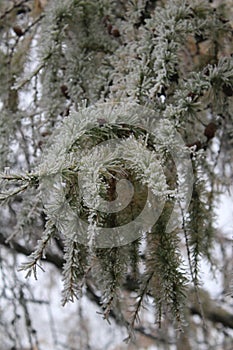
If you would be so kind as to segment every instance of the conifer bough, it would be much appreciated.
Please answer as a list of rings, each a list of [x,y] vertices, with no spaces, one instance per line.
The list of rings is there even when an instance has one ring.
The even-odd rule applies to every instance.
[[[4,232],[7,238],[16,239],[20,231],[36,240],[32,233],[36,229],[37,247],[22,268],[35,275],[37,267],[51,249],[47,243],[62,239],[63,260],[63,303],[80,297],[91,279],[95,290],[100,291],[104,317],[108,318],[114,311],[130,332],[134,326],[147,296],[152,297],[155,307],[156,319],[160,324],[171,316],[179,330],[185,323],[189,287],[193,285],[198,300],[200,260],[204,257],[211,263],[216,231],[214,227],[214,206],[219,186],[227,186],[232,176],[232,98],[233,92],[232,23],[227,18],[228,1],[221,6],[211,2],[193,1],[97,1],[48,1],[47,7],[30,8],[30,22],[23,12],[23,24],[19,19],[20,4],[16,2],[10,7],[6,6],[0,18],[2,22],[1,66],[8,67],[8,75],[3,71],[1,78],[7,89],[1,89],[1,121],[0,198],[9,209],[9,215],[18,220],[17,233]],[[128,277],[134,282],[138,297],[129,318],[120,306]],[[29,90],[30,102],[27,108],[21,106],[28,102],[22,99]],[[14,22],[10,28],[7,23],[10,15]],[[30,55],[35,58],[35,63],[30,62]],[[14,214],[14,204],[20,214]],[[17,145],[19,152],[13,152]],[[33,208],[28,215],[28,207]]]

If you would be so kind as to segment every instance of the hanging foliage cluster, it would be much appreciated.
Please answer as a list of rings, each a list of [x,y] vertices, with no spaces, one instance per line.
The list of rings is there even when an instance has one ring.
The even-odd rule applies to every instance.
[[[1,104],[0,133],[1,151],[0,200],[16,212],[17,222],[14,232],[5,231],[6,238],[27,235],[33,244],[38,239],[36,248],[22,268],[36,276],[36,270],[50,248],[49,243],[61,239],[64,254],[63,279],[63,304],[80,297],[91,279],[101,294],[104,318],[108,318],[112,310],[117,312],[119,319],[131,329],[137,319],[145,297],[150,294],[155,304],[156,320],[160,323],[167,314],[172,315],[177,328],[183,327],[186,293],[191,283],[198,291],[200,259],[204,257],[212,262],[212,247],[214,243],[214,197],[220,186],[227,186],[231,172],[232,150],[233,62],[231,54],[232,25],[226,17],[227,8],[200,1],[124,1],[61,0],[48,2],[47,7],[25,5],[31,15],[20,20],[17,6],[10,8],[2,4],[0,64],[7,66],[7,74],[1,71],[1,79],[5,85],[1,90]],[[129,319],[121,309],[122,291],[129,277],[134,284],[137,297]],[[7,22],[8,15],[15,18],[15,27],[9,28]]]

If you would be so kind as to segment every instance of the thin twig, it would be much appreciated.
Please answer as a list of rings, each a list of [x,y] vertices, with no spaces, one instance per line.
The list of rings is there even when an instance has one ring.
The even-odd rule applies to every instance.
[[[195,281],[192,264],[191,261],[191,254],[190,250],[189,245],[188,235],[185,223],[184,214],[184,212],[181,206],[180,207],[182,215],[182,227],[184,234],[188,260],[190,271],[191,277],[196,295],[198,304],[199,307],[202,320],[204,329],[205,331],[207,328],[203,307],[201,302],[199,292],[198,287]]]
[[[22,0],[18,3],[15,3],[14,5],[10,7],[1,15],[0,16],[0,20],[4,18],[9,14],[15,9],[19,7],[25,3],[29,1],[30,0]]]

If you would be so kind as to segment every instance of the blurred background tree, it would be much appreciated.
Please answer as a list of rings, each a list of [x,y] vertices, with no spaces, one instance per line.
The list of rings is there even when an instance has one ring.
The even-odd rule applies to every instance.
[[[216,221],[217,204],[222,194],[230,192],[232,180],[233,100],[233,62],[232,58],[233,4],[231,0],[220,1],[110,0],[64,0],[1,0],[0,5],[0,146],[0,199],[3,204],[0,208],[0,293],[0,349],[185,349],[231,349],[233,336],[232,291],[232,235],[221,230]],[[180,211],[181,225],[170,233],[166,232],[166,225],[176,199],[176,168],[164,145],[157,150],[155,140],[140,125],[140,115],[134,115],[130,108],[135,105],[153,111],[165,127],[171,124],[184,140],[183,151],[189,153],[194,178],[192,196],[188,213]],[[118,247],[101,248],[95,245],[97,223],[103,226],[123,225],[140,212],[145,202],[146,186],[158,192],[159,184],[166,203],[162,215],[153,227],[134,242]],[[80,244],[77,233],[66,227],[67,236],[61,231],[65,224],[64,216],[50,214],[58,208],[50,201],[51,208],[43,204],[41,183],[42,173],[56,174],[56,165],[64,154],[66,158],[61,170],[67,201],[89,224],[88,230],[94,234],[94,244]],[[100,189],[104,198],[110,201],[115,199],[116,181],[126,177],[134,184],[136,191],[131,204],[120,213],[105,215],[96,210],[88,210],[88,201],[95,201],[96,188]],[[96,163],[91,163],[93,157],[86,152],[100,142],[112,139],[125,139],[131,163],[109,160],[108,170],[104,169],[105,154],[96,153]],[[87,182],[88,193],[77,203],[80,194],[76,176],[82,167],[88,168],[90,164],[102,171],[101,181],[95,188]],[[165,169],[166,184],[162,183],[151,160],[147,163],[145,147]],[[211,294],[203,288],[202,266],[207,271],[204,280],[216,277],[218,289]],[[61,309],[59,302],[60,282],[63,278],[62,303],[84,296]],[[39,277],[39,281],[25,280],[18,266]],[[124,112],[118,107],[109,112],[108,106],[116,106],[123,102]],[[82,134],[90,121],[96,127]],[[133,146],[137,140],[144,148]],[[130,123],[135,116],[137,124]],[[128,337],[128,344],[121,342]]]

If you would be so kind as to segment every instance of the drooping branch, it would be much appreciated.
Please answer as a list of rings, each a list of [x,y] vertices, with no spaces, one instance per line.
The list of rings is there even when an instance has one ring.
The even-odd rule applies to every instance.
[[[219,323],[228,328],[233,329],[233,317],[232,313],[219,306],[213,301],[208,293],[202,289],[199,290],[200,296],[200,300],[203,306],[204,315],[206,319],[214,323]],[[9,243],[6,242],[6,238],[0,231],[0,245],[1,245],[10,250],[23,255],[28,256],[32,253],[33,250],[15,241],[12,241]],[[51,264],[61,270],[65,261],[57,254],[52,252],[46,252],[46,259],[43,259],[43,262]],[[90,280],[87,279],[86,283],[87,289],[87,295],[90,300],[99,306],[100,306],[101,300],[100,296],[96,292]],[[197,315],[201,316],[199,307],[194,295],[190,290],[189,294],[191,303],[189,307],[189,310],[192,315]],[[128,277],[124,286],[126,291],[130,292],[137,287],[137,282],[133,281]],[[145,335],[152,339],[155,337],[152,335],[147,333],[143,327],[136,327],[136,331]],[[111,310],[110,315],[116,322],[119,322],[119,319],[113,310]]]
[[[25,255],[25,256],[29,256],[34,250],[21,244],[14,240],[10,241],[11,242],[6,242],[6,238],[0,231],[0,245],[1,245],[10,250],[13,252],[14,252]],[[47,252],[46,255],[46,260],[43,260],[43,261],[51,263],[59,269],[61,269],[63,265],[64,261],[58,254]]]

